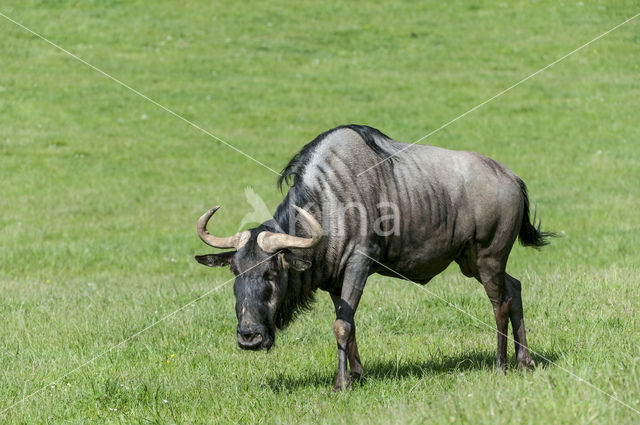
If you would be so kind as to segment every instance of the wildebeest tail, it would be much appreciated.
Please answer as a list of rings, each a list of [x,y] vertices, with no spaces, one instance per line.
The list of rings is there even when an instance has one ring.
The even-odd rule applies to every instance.
[[[526,185],[522,180],[518,179],[519,184],[522,192],[524,205],[522,222],[519,234],[519,241],[524,246],[539,248],[549,244],[548,238],[556,236],[555,233],[549,232],[542,232],[540,229],[540,220],[536,225],[536,213],[534,208],[534,216],[532,222],[530,219],[530,211],[529,202]]]

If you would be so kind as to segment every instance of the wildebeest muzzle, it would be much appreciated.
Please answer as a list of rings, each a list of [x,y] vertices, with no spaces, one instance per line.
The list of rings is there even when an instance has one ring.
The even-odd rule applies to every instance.
[[[265,327],[259,326],[252,327],[238,326],[237,331],[237,341],[240,348],[247,350],[252,350],[269,349],[273,344],[273,338]]]

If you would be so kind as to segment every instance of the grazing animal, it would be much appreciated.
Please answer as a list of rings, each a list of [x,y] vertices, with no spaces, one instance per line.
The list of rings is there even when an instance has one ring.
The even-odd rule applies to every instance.
[[[237,341],[241,348],[255,350],[273,346],[276,330],[286,327],[298,313],[309,308],[317,288],[328,292],[335,306],[336,318],[333,327],[338,348],[338,371],[334,391],[343,389],[351,383],[347,362],[355,379],[363,372],[357,345],[354,316],[368,276],[374,273],[402,278],[424,284],[441,272],[453,261],[457,262],[463,274],[476,279],[483,285],[492,304],[498,331],[497,366],[506,372],[507,332],[509,318],[513,327],[518,368],[527,368],[533,365],[528,349],[524,324],[520,282],[505,272],[508,256],[517,237],[524,246],[541,247],[552,234],[543,232],[530,220],[528,195],[524,182],[505,166],[481,154],[399,142],[368,126],[347,125],[327,131],[302,148],[283,170],[279,185],[286,184],[290,188],[270,221],[228,237],[217,237],[207,232],[207,223],[219,207],[212,208],[198,220],[197,229],[200,238],[211,247],[236,249],[221,253],[196,256],[197,261],[208,266],[229,266],[236,276],[234,291],[236,299]]]

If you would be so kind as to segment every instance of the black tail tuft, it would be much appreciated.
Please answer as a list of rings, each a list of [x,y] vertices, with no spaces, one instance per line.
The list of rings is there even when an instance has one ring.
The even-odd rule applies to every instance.
[[[521,189],[523,195],[524,203],[523,217],[519,235],[520,243],[524,246],[538,248],[538,249],[549,244],[548,238],[557,236],[552,232],[542,232],[540,229],[540,220],[536,225],[536,212],[534,208],[534,214],[533,221],[530,220],[530,211],[526,185],[522,180],[518,179]]]

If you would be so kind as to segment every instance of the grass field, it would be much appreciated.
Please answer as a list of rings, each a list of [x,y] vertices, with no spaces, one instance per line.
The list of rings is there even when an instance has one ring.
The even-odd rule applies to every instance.
[[[271,352],[242,352],[236,347],[234,301],[229,271],[205,268],[193,261],[193,254],[210,252],[195,235],[195,221],[211,205],[224,204],[214,221],[217,233],[234,233],[249,207],[243,192],[250,185],[273,211],[282,198],[274,183],[277,176],[0,16],[0,422],[9,424],[134,423],[467,423],[474,424],[547,423],[639,423],[640,396],[640,18],[625,25],[423,141],[427,144],[482,152],[509,166],[526,181],[546,228],[563,235],[541,252],[515,247],[507,270],[522,281],[529,340],[538,367],[531,373],[516,373],[510,344],[511,372],[506,378],[494,370],[495,332],[411,283],[374,276],[369,281],[356,318],[366,380],[337,395],[331,392],[337,362],[329,296],[320,292],[315,308],[278,336]],[[321,132],[343,123],[371,124],[398,140],[412,142],[639,12],[638,1],[396,2],[391,3],[245,2],[239,3],[123,1],[2,1],[0,11],[278,171],[298,149]],[[491,308],[483,289],[452,266],[426,288],[486,323],[493,324]],[[143,329],[202,295],[208,294],[150,329]],[[85,363],[132,335],[130,339],[90,363]]]

